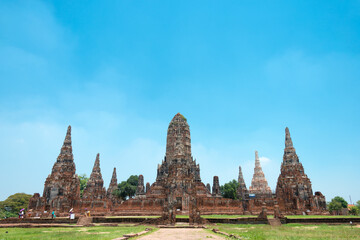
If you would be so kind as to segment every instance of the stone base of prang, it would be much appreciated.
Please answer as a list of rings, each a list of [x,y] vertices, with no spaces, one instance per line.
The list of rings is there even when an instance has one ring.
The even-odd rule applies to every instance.
[[[90,211],[91,216],[162,216],[166,198],[156,198],[144,196],[141,198],[134,198],[124,201],[113,202],[107,199],[93,201],[81,200],[77,201],[71,206],[67,205],[63,205],[59,208],[54,204],[45,204],[45,199],[36,194],[30,200],[29,208],[28,215],[35,217],[49,217],[54,210],[57,216],[68,216],[71,209],[73,213],[85,215],[85,212]],[[200,211],[201,215],[209,215],[214,214],[219,215],[223,214],[230,215],[258,215],[262,210],[262,206],[266,205],[267,213],[271,215],[274,214],[274,207],[277,203],[277,199],[273,197],[263,198],[257,198],[246,200],[236,200],[219,197],[199,197],[197,200],[197,209]],[[284,207],[279,206],[280,212],[284,215],[292,215],[296,214],[301,215],[305,213],[313,215],[326,215],[326,211],[314,211],[308,212],[304,209],[286,211]],[[182,209],[176,209],[176,215],[189,215],[189,209],[185,207]]]

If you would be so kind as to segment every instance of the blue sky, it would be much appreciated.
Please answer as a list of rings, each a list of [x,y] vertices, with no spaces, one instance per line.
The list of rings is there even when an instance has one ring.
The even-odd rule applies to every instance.
[[[0,144],[1,158],[0,181],[0,201],[15,192],[42,193],[44,182],[58,156],[68,125],[72,125],[73,151],[78,174],[90,175],[96,155],[100,153],[101,168],[106,187],[109,183],[113,167],[117,167],[118,181],[125,180],[132,174],[143,174],[146,182],[154,183],[157,167],[165,153],[167,127],[173,116],[180,111],[188,120],[191,131],[193,156],[200,165],[203,183],[212,183],[212,176],[219,175],[220,185],[238,177],[238,165],[242,166],[246,185],[250,186],[254,164],[254,151],[258,149],[265,175],[271,188],[275,189],[283,154],[285,127],[289,127],[296,150],[315,191],[321,191],[329,200],[338,194],[348,201],[350,194],[353,201],[360,200],[359,179],[360,160],[358,152],[360,144],[360,1],[132,1],[4,1],[0,2]]]

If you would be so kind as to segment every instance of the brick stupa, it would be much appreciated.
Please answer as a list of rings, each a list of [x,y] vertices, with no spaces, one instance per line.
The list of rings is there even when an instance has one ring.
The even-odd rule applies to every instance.
[[[212,194],[212,196],[217,197],[221,197],[221,193],[220,188],[219,180],[218,176],[214,176],[213,179]]]
[[[145,196],[146,192],[144,184],[144,179],[143,175],[139,175],[137,188],[136,189],[136,194],[135,192],[136,197],[141,198]]]
[[[257,195],[270,195],[272,194],[271,191],[270,187],[269,187],[266,179],[261,167],[259,158],[258,153],[259,152],[255,151],[255,163],[254,174],[252,180],[251,185],[249,189],[249,193]]]
[[[208,196],[208,192],[205,186],[201,181],[200,174],[200,167],[192,157],[190,131],[186,118],[178,112],[171,121],[168,128],[167,135],[166,154],[164,159],[158,167],[157,172],[156,182],[152,184],[150,192],[151,195],[161,195],[165,196],[169,186],[176,186],[171,190],[174,195],[178,195],[178,201],[181,197],[182,201],[188,201],[187,196],[189,193],[189,184],[196,185],[196,194],[199,195]],[[184,205],[179,202],[179,208]]]
[[[92,172],[85,188],[83,194],[83,199],[87,200],[91,199],[92,200],[100,200],[106,197],[106,191],[104,187],[103,188],[104,182],[101,174],[100,163],[100,159],[99,152],[96,157],[96,158]]]
[[[290,134],[289,130],[287,127],[285,130],[285,146],[282,165],[281,166],[281,172],[278,179],[276,190],[276,195],[278,199],[280,208],[285,209],[285,212],[295,212],[299,214],[303,212],[312,211],[316,211],[321,210],[315,205],[311,182],[307,175],[304,172],[303,166],[300,162],[295,150]],[[318,206],[323,206],[324,204],[325,198],[317,198]],[[320,192],[318,195],[322,195]]]
[[[238,184],[237,195],[238,199],[244,200],[248,198],[249,196],[249,192],[246,186],[243,176],[241,166],[239,166]]]
[[[114,191],[118,189],[117,180],[116,168],[114,168],[111,180],[109,186],[107,190],[107,196],[109,199],[113,199],[115,196],[113,194]]]
[[[71,126],[68,127],[65,139],[59,155],[58,156],[57,160],[53,166],[51,174],[47,178],[44,185],[43,197],[45,198],[45,208],[55,208],[61,210],[71,209],[73,205],[80,200],[80,181],[78,177],[75,173],[76,169],[75,165],[72,151],[71,130]]]

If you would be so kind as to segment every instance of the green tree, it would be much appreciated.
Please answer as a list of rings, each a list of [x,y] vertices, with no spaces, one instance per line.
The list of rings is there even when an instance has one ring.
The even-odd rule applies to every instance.
[[[238,183],[237,181],[233,179],[233,180],[229,182],[224,184],[225,185],[220,186],[221,195],[225,198],[237,199],[237,193]]]
[[[336,201],[341,203],[342,208],[347,208],[348,206],[348,205],[347,201],[343,200],[345,199],[339,196],[337,196],[333,198],[332,201]]]
[[[0,201],[0,216],[1,218],[8,217],[16,217],[21,209],[27,209],[28,204],[31,197],[31,195],[29,194],[21,193],[17,193],[10,196],[5,200],[4,201]]]
[[[136,190],[138,183],[138,176],[136,175],[131,175],[126,181],[122,181],[122,182],[118,184],[118,189],[113,192],[114,195],[124,200],[131,198],[134,196],[135,196]]]
[[[86,186],[89,179],[86,175],[87,174],[83,174],[79,176],[80,182],[80,196],[82,197],[83,192]]]
[[[359,210],[360,212],[360,200],[358,200],[355,205]]]
[[[357,216],[355,215],[359,215],[359,211],[358,207],[354,206],[352,206],[351,208],[350,206],[349,213],[349,214]]]
[[[331,201],[328,206],[329,211],[332,212],[337,212],[341,210],[343,208],[347,208],[348,204],[344,199],[345,198],[339,197],[341,196],[337,196],[335,197],[334,197]]]
[[[333,201],[333,200],[329,203],[328,208],[330,212],[337,212],[341,210],[342,208],[342,206],[340,202],[336,201]]]

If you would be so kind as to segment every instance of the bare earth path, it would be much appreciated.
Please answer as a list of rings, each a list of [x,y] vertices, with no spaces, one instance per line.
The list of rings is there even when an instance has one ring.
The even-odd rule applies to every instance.
[[[156,240],[160,239],[173,240],[200,240],[204,239],[208,240],[210,239],[223,240],[224,238],[204,230],[205,229],[179,228],[162,228],[157,231],[149,235],[139,238],[139,240]]]

